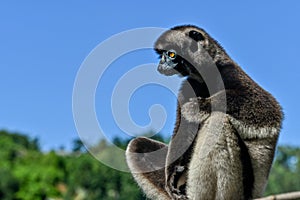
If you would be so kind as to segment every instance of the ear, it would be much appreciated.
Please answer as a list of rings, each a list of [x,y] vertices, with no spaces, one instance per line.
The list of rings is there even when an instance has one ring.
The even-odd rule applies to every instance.
[[[205,39],[202,33],[198,32],[194,30],[193,30],[189,32],[189,37],[190,37],[196,41],[196,42],[203,41]]]

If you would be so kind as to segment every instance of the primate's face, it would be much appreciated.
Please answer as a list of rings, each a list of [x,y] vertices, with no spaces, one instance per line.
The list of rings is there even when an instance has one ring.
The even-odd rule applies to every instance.
[[[193,65],[195,60],[195,54],[205,50],[202,46],[206,41],[204,36],[201,30],[195,30],[194,31],[195,27],[180,27],[184,29],[180,31],[175,29],[170,30],[161,35],[156,42],[154,47],[155,51],[160,55],[160,61],[158,67],[158,71],[162,74],[169,76],[176,74],[183,76],[188,76],[194,78],[199,78],[199,73]]]
[[[159,54],[160,60],[157,70],[162,74],[169,76],[176,74],[180,75],[181,76],[188,76],[190,73],[190,64],[184,59],[179,55],[178,55],[176,51],[172,49],[168,50],[162,50],[156,49],[156,52]]]

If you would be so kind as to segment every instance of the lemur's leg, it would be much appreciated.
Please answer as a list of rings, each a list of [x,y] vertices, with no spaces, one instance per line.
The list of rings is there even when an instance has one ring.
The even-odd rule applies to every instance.
[[[126,153],[126,157],[128,165],[133,176],[148,198],[152,199],[163,200],[171,200],[165,189],[165,162],[168,149],[166,144],[147,138],[141,137],[135,139],[130,142],[127,148]]]

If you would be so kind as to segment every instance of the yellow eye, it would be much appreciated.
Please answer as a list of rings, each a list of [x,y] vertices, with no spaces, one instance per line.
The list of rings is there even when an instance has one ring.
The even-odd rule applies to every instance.
[[[176,57],[176,53],[171,51],[168,52],[168,57],[174,59]]]

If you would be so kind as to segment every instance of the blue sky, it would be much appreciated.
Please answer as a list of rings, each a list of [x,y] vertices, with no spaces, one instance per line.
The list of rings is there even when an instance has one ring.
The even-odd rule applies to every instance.
[[[300,33],[299,18],[300,2],[296,0],[280,1],[257,1],[246,2],[237,1],[193,1],[189,3],[181,1],[132,1],[128,3],[113,1],[100,2],[96,1],[0,1],[0,89],[1,93],[0,106],[0,129],[24,133],[39,138],[43,149],[47,150],[64,146],[69,150],[73,139],[78,137],[72,114],[72,94],[74,81],[81,64],[88,54],[101,42],[113,35],[129,29],[145,27],[156,27],[169,28],[176,25],[185,24],[194,24],[204,28],[215,38],[252,78],[275,96],[281,104],[285,113],[285,118],[281,135],[279,140],[280,144],[300,145],[299,110],[299,93],[300,67],[299,62],[300,42],[299,37]],[[111,132],[110,137],[119,136],[124,136],[113,120],[109,107],[100,108],[109,101],[113,86],[117,80],[122,74],[140,64],[158,62],[156,54],[149,50],[127,54],[115,62],[107,73],[103,83],[99,83],[96,98],[97,117],[104,126],[105,132]],[[138,124],[145,125],[149,123],[148,108],[154,103],[161,103],[165,108],[168,116],[166,125],[161,132],[170,136],[175,118],[175,97],[168,91],[153,85],[143,87],[134,93],[129,108],[133,118]],[[122,69],[116,65],[123,65]]]

